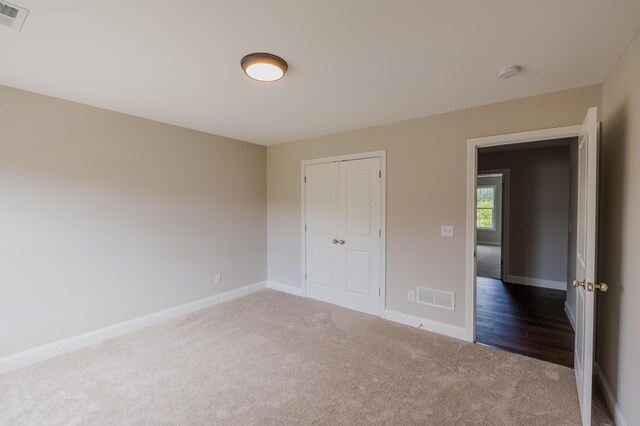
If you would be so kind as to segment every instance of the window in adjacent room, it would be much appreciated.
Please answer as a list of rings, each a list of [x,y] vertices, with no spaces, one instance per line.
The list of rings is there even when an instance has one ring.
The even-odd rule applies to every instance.
[[[484,185],[477,187],[477,229],[495,230],[495,201],[496,185]]]

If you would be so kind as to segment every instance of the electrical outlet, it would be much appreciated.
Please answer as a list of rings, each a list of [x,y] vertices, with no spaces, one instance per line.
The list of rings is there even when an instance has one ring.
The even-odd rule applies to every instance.
[[[415,301],[415,292],[413,291],[408,291],[408,301],[413,302]]]
[[[444,237],[453,237],[454,233],[453,228],[453,226],[449,225],[444,225],[442,226],[441,227],[441,236]]]
[[[216,284],[221,283],[221,275],[220,273],[216,273],[215,276],[214,281]]]

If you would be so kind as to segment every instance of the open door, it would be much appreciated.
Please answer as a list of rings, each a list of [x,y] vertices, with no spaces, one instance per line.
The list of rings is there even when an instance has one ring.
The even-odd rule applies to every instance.
[[[592,381],[594,357],[594,346],[595,292],[599,290],[606,291],[606,284],[596,284],[597,228],[597,184],[598,162],[598,133],[597,108],[590,108],[581,129],[579,140],[578,183],[578,204],[576,266],[575,277],[573,284],[576,289],[576,327],[574,364],[577,388],[582,416],[583,425],[591,425],[592,407]]]

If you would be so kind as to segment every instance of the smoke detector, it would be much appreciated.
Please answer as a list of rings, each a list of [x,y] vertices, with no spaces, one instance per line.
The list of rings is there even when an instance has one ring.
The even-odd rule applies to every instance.
[[[6,26],[17,31],[20,31],[29,12],[28,10],[19,6],[9,3],[0,0],[0,26]]]
[[[522,69],[521,67],[516,65],[517,66],[511,66],[500,69],[497,73],[498,78],[503,79],[508,79],[513,77],[517,75]]]

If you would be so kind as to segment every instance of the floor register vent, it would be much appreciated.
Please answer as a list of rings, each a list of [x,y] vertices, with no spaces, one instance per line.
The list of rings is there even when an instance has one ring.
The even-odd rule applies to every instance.
[[[417,303],[451,310],[454,310],[455,304],[455,294],[451,292],[422,287],[417,287]]]
[[[0,25],[9,27],[17,31],[20,31],[29,12],[28,10],[13,4],[5,2],[0,1]]]

